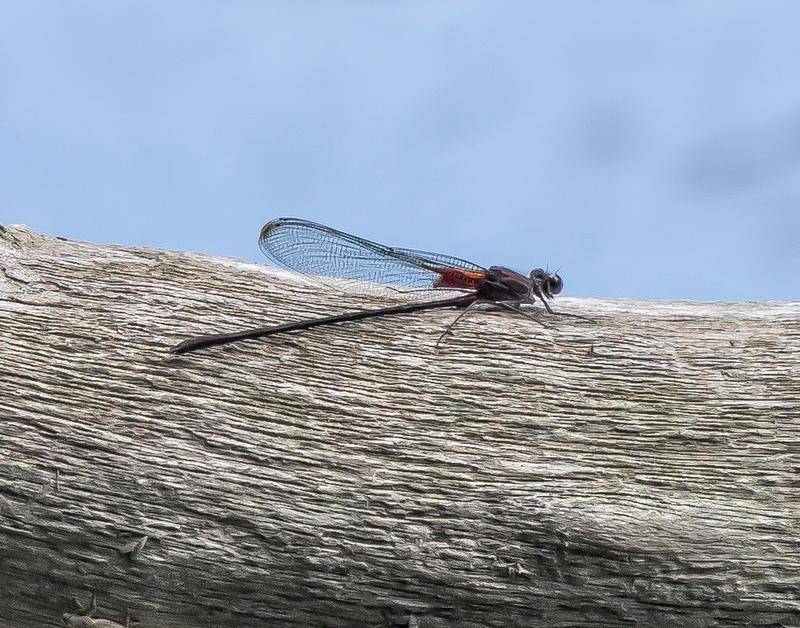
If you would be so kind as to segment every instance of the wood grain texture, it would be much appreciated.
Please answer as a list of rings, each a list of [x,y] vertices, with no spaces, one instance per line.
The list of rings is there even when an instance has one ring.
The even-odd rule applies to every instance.
[[[11,226],[0,237],[0,625],[61,626],[61,616],[97,593],[97,618],[123,623],[127,609],[140,626],[326,625],[331,626],[728,625],[800,625],[800,302],[698,303],[558,298],[557,308],[596,320],[549,319],[551,330],[509,313],[480,312],[466,318],[438,353],[433,344],[455,313],[444,310],[329,327],[175,357],[166,350],[184,338],[379,305],[304,282],[265,266],[192,254],[64,241]]]

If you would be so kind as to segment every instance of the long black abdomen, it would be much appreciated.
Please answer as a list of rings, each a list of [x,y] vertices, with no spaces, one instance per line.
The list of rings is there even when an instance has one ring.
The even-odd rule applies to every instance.
[[[286,332],[308,329],[322,325],[361,320],[378,316],[411,313],[424,310],[448,307],[463,307],[475,301],[476,297],[471,294],[450,299],[418,303],[412,303],[381,309],[352,312],[321,318],[233,333],[203,336],[186,340],[171,348],[170,353],[181,354],[201,349],[230,343],[242,340],[259,338]]]

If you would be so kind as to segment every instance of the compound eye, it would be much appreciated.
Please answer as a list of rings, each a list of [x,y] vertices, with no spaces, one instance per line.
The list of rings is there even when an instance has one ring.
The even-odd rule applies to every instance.
[[[558,274],[550,274],[547,278],[547,283],[549,292],[554,295],[558,294],[562,291],[563,287],[563,282],[561,278]]]

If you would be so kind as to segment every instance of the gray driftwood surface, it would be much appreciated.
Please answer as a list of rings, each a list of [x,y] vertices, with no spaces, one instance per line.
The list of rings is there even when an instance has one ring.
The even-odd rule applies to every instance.
[[[433,344],[455,313],[445,310],[346,324],[173,357],[166,349],[191,335],[235,330],[380,304],[303,282],[270,267],[193,254],[65,241],[11,226],[0,233],[0,625],[55,626],[95,626],[124,621],[127,610],[139,626],[296,626],[800,625],[800,303],[703,303],[557,299],[560,310],[594,317],[595,323],[566,318],[550,320],[551,330],[509,313],[479,312],[465,319],[438,353]],[[98,598],[94,618],[81,616],[74,598],[87,605],[93,591]]]

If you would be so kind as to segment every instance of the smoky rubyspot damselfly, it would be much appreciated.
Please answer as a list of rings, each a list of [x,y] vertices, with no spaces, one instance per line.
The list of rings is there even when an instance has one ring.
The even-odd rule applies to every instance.
[[[260,248],[267,257],[278,264],[307,276],[354,280],[360,285],[383,284],[402,291],[460,291],[460,296],[404,304],[385,308],[364,310],[239,332],[203,336],[189,339],[173,347],[170,352],[178,354],[247,339],[252,339],[324,325],[447,307],[464,309],[438,340],[474,305],[488,303],[511,309],[530,318],[519,306],[540,301],[550,314],[554,313],[547,302],[562,291],[563,283],[559,275],[536,267],[528,276],[501,266],[483,267],[459,258],[441,254],[386,246],[312,222],[295,218],[280,218],[267,223],[262,229],[259,240]]]

